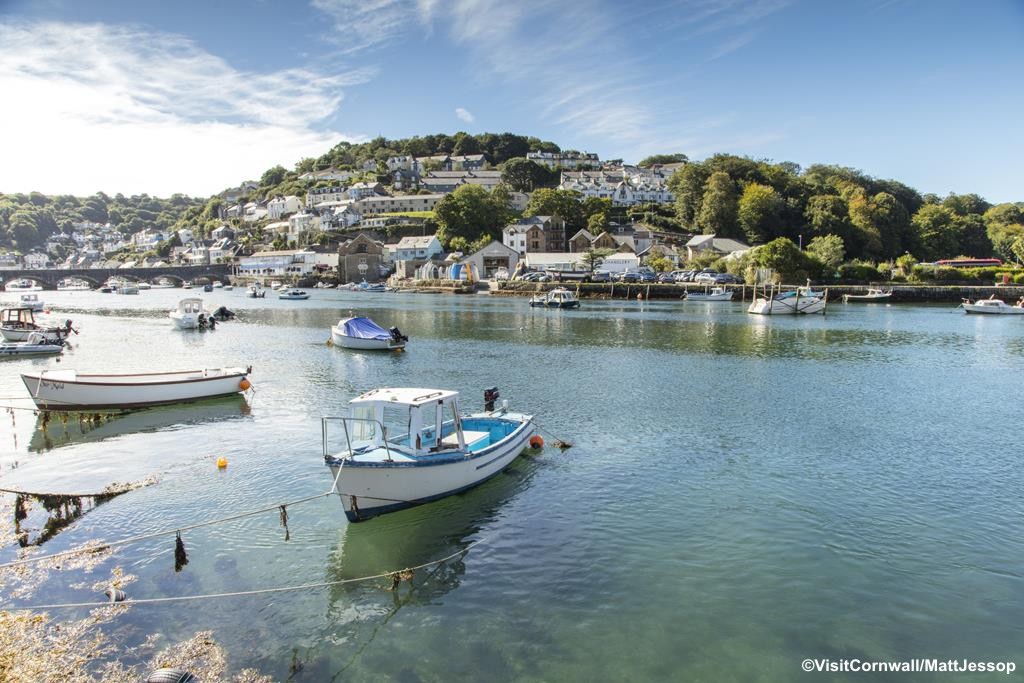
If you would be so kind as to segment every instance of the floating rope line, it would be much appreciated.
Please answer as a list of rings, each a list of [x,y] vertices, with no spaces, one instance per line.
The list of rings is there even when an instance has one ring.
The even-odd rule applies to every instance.
[[[489,540],[485,538],[471,543],[464,548],[443,558],[398,570],[367,576],[348,579],[251,590],[195,595],[171,596],[156,598],[125,599],[118,602],[118,606],[138,605],[179,602],[230,597],[238,597],[298,591],[387,578],[394,580],[396,576],[401,580],[408,580],[409,573],[419,569],[441,564],[466,553],[475,546]],[[23,611],[70,608],[89,608],[110,606],[110,601],[100,602],[66,603],[3,608],[9,611]]]

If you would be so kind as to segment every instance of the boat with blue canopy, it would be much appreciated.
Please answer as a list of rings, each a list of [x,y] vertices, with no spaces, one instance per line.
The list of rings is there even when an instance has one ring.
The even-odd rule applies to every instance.
[[[322,417],[323,456],[334,477],[334,491],[340,495],[347,519],[354,522],[439,499],[471,488],[501,472],[529,445],[535,429],[532,415],[510,412],[505,401],[497,411],[494,405],[499,395],[496,388],[485,390],[485,412],[463,415],[459,411],[459,393],[451,390],[418,388],[382,388],[370,391],[350,401],[347,417]],[[328,439],[341,431],[345,445],[340,451],[332,450]]]
[[[341,320],[331,328],[331,343],[345,348],[363,350],[399,350],[404,348],[408,339],[396,326],[385,330],[369,318],[354,316]]]

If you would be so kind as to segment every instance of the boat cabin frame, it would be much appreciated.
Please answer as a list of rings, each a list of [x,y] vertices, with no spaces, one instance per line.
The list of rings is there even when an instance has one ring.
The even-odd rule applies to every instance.
[[[323,456],[331,456],[328,445],[328,425],[333,422],[340,423],[344,430],[348,455],[353,455],[375,449],[386,449],[386,461],[392,461],[392,451],[397,451],[409,456],[425,456],[448,451],[468,451],[466,435],[463,430],[459,407],[459,393],[453,391],[429,389],[376,389],[352,400],[349,405],[349,415],[342,417],[322,417]]]
[[[15,329],[36,329],[38,326],[34,318],[33,308],[28,307],[15,307],[11,308],[6,308],[0,311],[0,326]]]

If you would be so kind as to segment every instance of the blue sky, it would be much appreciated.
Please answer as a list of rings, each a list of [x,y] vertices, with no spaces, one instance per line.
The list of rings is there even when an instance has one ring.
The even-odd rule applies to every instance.
[[[926,193],[976,192],[994,202],[1024,200],[1024,2],[1018,0],[951,1],[947,0],[651,0],[640,2],[589,0],[350,0],[181,2],[0,0],[0,127],[4,132],[0,185],[3,192],[212,194],[279,163],[289,167],[303,157],[320,155],[339,141],[446,132],[518,132],[630,162],[656,152],[682,152],[697,160],[720,151],[806,164],[836,163],[905,182]]]

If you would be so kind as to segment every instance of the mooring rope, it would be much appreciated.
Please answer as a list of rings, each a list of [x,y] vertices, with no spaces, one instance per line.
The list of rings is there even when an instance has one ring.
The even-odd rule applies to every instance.
[[[54,554],[35,556],[0,564],[0,569],[4,569],[47,560],[60,558],[78,554],[95,552],[117,546],[126,545],[150,539],[179,533],[185,531],[243,518],[273,510],[278,510],[281,505],[295,505],[331,495],[332,491],[326,492],[284,503],[277,503],[261,508],[232,515],[225,517],[140,535],[108,542],[99,541],[98,544]]]
[[[173,596],[153,598],[128,599],[118,602],[91,602],[50,604],[3,608],[9,611],[23,611],[71,608],[88,608],[181,602],[195,600],[258,595],[297,591],[353,583],[385,578],[443,563],[467,552],[473,547],[489,539],[484,538],[471,543],[464,548],[443,558],[406,568],[368,576],[280,587],[208,594]]]

